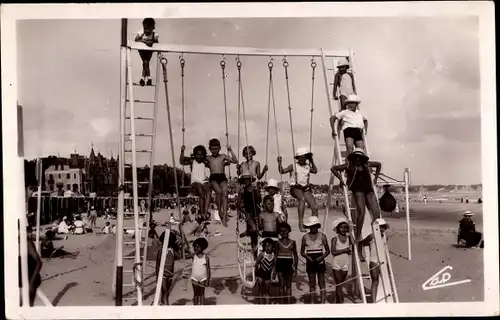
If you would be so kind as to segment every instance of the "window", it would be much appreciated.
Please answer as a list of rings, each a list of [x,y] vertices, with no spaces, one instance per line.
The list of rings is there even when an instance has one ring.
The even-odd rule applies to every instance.
[[[49,181],[53,181],[53,174],[50,174],[49,177]]]
[[[70,173],[67,173],[66,175],[66,179],[70,179],[71,178]]]
[[[70,184],[67,184],[67,190],[71,190],[71,188]]]
[[[75,172],[74,175],[74,179],[78,178],[77,177]]]
[[[50,184],[52,185],[49,185],[49,187],[50,191],[54,191],[54,185]]]
[[[61,179],[61,174],[58,174],[58,178]]]

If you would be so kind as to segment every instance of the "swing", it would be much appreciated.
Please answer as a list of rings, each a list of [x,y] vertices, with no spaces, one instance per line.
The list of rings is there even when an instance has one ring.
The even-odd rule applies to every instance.
[[[183,57],[183,53],[179,58],[180,65],[181,69],[181,95],[182,117],[182,144],[184,147],[185,143],[185,96],[184,75],[185,60]],[[189,190],[191,186],[186,186],[185,183],[185,167],[183,163],[182,165],[181,180],[181,185],[179,188],[182,190]]]

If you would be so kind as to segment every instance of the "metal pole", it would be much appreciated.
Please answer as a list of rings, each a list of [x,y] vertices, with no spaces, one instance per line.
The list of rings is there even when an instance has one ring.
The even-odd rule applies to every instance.
[[[124,184],[124,155],[124,139],[126,108],[126,80],[127,72],[126,67],[127,23],[127,19],[121,19],[121,37],[120,60],[120,132],[119,155],[118,186],[121,187],[118,194],[117,215],[116,244],[116,250],[115,265],[116,263],[114,282],[115,280],[115,306],[122,306],[123,289],[123,244],[124,206],[124,192],[123,188]]]
[[[42,162],[41,158],[38,158],[36,163],[37,169],[38,188],[37,201],[36,223],[36,248],[39,253],[40,251],[40,221],[41,209],[41,205],[42,177],[42,173],[43,175],[42,168]]]
[[[406,211],[407,233],[408,256],[408,260],[411,260],[411,236],[410,221],[409,200],[409,169],[405,168],[404,176],[405,196],[405,201],[406,205],[405,207]]]
[[[160,266],[157,277],[155,294],[154,299],[153,306],[158,306],[161,293],[161,288],[163,279],[163,275],[166,261],[166,257],[168,249],[168,245],[170,236],[170,227],[165,230],[165,235],[163,243],[162,252],[160,263]]]

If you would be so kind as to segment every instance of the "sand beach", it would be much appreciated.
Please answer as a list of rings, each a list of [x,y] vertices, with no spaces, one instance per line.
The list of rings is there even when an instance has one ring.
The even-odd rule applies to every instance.
[[[424,204],[420,202],[412,202],[410,206],[412,255],[412,260],[408,261],[405,212],[383,216],[390,225],[389,238],[389,245],[400,302],[455,302],[480,301],[484,300],[483,250],[456,248],[457,227],[464,211],[469,210],[475,213],[474,220],[478,230],[482,232],[482,205],[472,202],[467,204],[454,201],[442,202],[431,202]],[[56,246],[62,244],[67,251],[79,253],[76,258],[62,258],[44,259],[41,273],[42,277],[41,289],[56,306],[113,306],[112,285],[116,241],[114,235],[93,234],[71,235],[65,240],[55,241]],[[228,228],[213,224],[208,228],[212,234],[218,230],[222,236],[209,236],[209,246],[206,252],[212,259],[212,283],[205,293],[207,303],[213,305],[253,304],[257,302],[251,289],[243,287],[239,278],[236,255],[237,249],[235,229],[236,224],[234,216],[230,221]],[[183,276],[182,269],[190,264],[177,260],[175,268],[177,276],[170,297],[170,303],[174,305],[192,305],[192,285]],[[422,284],[445,266],[452,266],[451,281],[470,279],[468,283],[426,291],[422,290]],[[157,248],[149,248],[148,266],[145,271],[145,305],[152,305],[155,289],[154,261]],[[295,303],[307,303],[308,285],[304,262],[300,261],[297,276],[293,284],[292,293],[295,298]],[[334,283],[331,271],[331,256],[326,259],[327,263],[327,301],[332,304],[334,296]],[[296,208],[289,208],[289,218],[292,229],[291,238],[299,242],[302,235],[297,228],[297,215]],[[330,210],[328,224],[322,228],[327,232],[329,240],[332,236],[331,225],[333,220],[342,215],[340,211]],[[156,222],[168,221],[169,212],[162,210],[153,214]],[[125,248],[124,255],[133,254],[133,245]],[[132,228],[133,219],[127,219],[124,226]],[[189,231],[195,226],[191,223],[186,225],[185,230]],[[103,226],[106,220],[99,218],[98,227]],[[134,304],[134,300],[125,300],[124,305]],[[320,220],[323,221],[324,209],[320,213]],[[157,231],[162,232],[165,227],[158,226]],[[132,290],[127,286],[123,294]],[[34,305],[43,305],[38,299]],[[347,297],[345,303],[353,303]],[[195,237],[187,237],[191,242]],[[307,208],[306,216],[311,213]]]

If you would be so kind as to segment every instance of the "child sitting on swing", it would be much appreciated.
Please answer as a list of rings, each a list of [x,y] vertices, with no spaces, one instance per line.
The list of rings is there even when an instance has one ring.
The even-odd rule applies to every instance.
[[[181,146],[180,165],[189,165],[191,172],[191,187],[195,195],[198,196],[199,202],[199,208],[207,220],[209,217],[208,211],[210,204],[210,199],[212,191],[208,179],[207,172],[207,152],[204,146],[200,145],[196,146],[193,150],[193,154],[189,157],[184,157],[185,146]]]
[[[345,105],[347,109],[340,111],[330,118],[330,122],[332,130],[332,135],[335,139],[335,132],[334,127],[337,120],[342,121],[342,129],[347,149],[347,154],[353,153],[354,147],[364,149],[363,129],[364,131],[364,135],[367,135],[368,121],[359,110],[358,107],[360,100],[354,93],[345,99]]]
[[[148,46],[148,47],[152,47],[154,43],[158,43],[159,39],[158,35],[154,33],[155,25],[155,20],[152,18],[145,18],[143,21],[143,31],[138,33],[135,38],[135,42],[142,42]],[[150,61],[152,57],[153,51],[142,50],[138,50],[141,58],[143,62],[143,66],[142,77],[140,81],[140,86],[148,85],[148,86],[152,85],[152,81],[150,78]]]
[[[307,232],[303,225],[305,206],[306,201],[312,211],[312,216],[318,216],[318,208],[310,186],[310,174],[317,174],[317,168],[314,162],[312,153],[306,148],[298,148],[295,157],[295,166],[293,163],[284,169],[282,165],[282,157],[278,156],[278,169],[281,175],[282,174],[290,173],[292,180],[290,191],[291,195],[299,201],[298,208],[299,230],[302,232]]]
[[[230,146],[226,146],[231,155],[231,157],[225,154],[220,154],[221,146],[219,139],[211,139],[209,142],[209,149],[212,154],[207,156],[208,166],[210,170],[210,178],[209,178],[212,189],[216,192],[216,199],[217,207],[221,209],[222,219],[222,223],[226,228],[228,225],[228,218],[227,214],[228,204],[228,191],[227,178],[225,174],[225,166],[232,164],[230,163],[238,164],[238,161]]]
[[[243,148],[243,155],[246,161],[241,163],[237,165],[237,172],[241,180],[242,178],[251,179],[253,183],[255,180],[260,180],[265,174],[268,170],[268,166],[266,164],[260,171],[260,164],[257,160],[253,160],[253,156],[255,156],[256,152],[253,146],[247,146]]]

